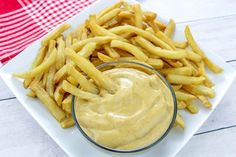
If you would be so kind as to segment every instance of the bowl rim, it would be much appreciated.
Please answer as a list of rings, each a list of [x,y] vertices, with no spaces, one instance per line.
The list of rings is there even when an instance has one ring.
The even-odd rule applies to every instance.
[[[85,138],[96,146],[98,146],[98,147],[111,152],[120,153],[133,153],[143,151],[148,149],[161,142],[167,135],[169,133],[175,122],[177,114],[177,101],[175,93],[173,89],[170,84],[159,71],[148,65],[143,64],[138,62],[133,61],[129,61],[122,60],[118,61],[113,61],[104,63],[97,66],[95,67],[98,69],[100,69],[107,66],[117,64],[133,64],[138,65],[153,71],[153,73],[154,73],[163,81],[170,91],[173,99],[173,103],[174,107],[173,116],[171,122],[169,126],[163,135],[159,138],[153,142],[148,145],[137,149],[127,150],[123,150],[113,149],[100,144],[96,142],[84,132],[79,123],[77,120],[74,107],[75,107],[75,97],[73,94],[72,99],[72,106],[71,108],[72,112],[72,117],[74,121],[76,126]]]

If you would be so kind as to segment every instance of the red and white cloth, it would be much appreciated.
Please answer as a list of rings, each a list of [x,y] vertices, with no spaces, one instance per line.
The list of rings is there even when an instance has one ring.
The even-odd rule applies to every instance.
[[[0,3],[0,64],[6,62],[15,56],[22,51],[33,42],[41,37],[51,30],[56,26],[74,15],[78,13],[82,10],[87,6],[93,3],[96,0],[1,0]]]

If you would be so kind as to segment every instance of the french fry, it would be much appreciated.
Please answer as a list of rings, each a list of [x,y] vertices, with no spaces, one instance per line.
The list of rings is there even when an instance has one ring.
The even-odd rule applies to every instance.
[[[201,49],[197,44],[193,37],[189,27],[187,26],[186,25],[185,32],[185,36],[187,40],[189,45],[190,45],[194,52],[202,56],[203,58],[203,60],[207,66],[211,71],[215,73],[219,73],[223,71],[223,69],[215,64],[208,58],[206,57],[204,53]]]
[[[65,56],[64,52],[65,48],[65,43],[63,39],[62,38],[58,38],[57,41],[57,46],[58,44],[57,51],[57,56],[56,60],[57,60],[56,64],[56,68],[57,70],[61,68],[65,63]]]
[[[39,51],[31,66],[31,70],[32,69],[36,67],[42,63],[46,54],[46,52],[47,48],[44,46],[42,46],[39,50]],[[28,87],[30,84],[33,78],[28,78],[24,80],[23,84],[25,88],[29,88]]]
[[[160,59],[147,58],[149,59],[145,62],[150,65],[156,69],[161,69],[162,68],[164,64],[162,60]]]
[[[174,44],[176,48],[184,49],[188,46],[188,42],[184,41],[184,42],[173,41]]]
[[[77,66],[82,70],[90,77],[100,86],[104,88],[110,92],[110,93],[114,93],[115,92],[117,88],[116,84],[113,83],[107,76],[103,75],[100,71],[95,68],[93,64],[88,61],[84,58],[76,54],[72,49],[66,48],[66,56],[70,58],[73,62],[74,61]]]
[[[74,77],[70,76],[68,78],[67,76],[67,81],[73,85],[76,86],[79,84],[78,80],[74,79]]]
[[[105,46],[104,44],[104,49],[107,54],[112,58],[119,58],[120,57],[119,53],[112,48],[107,44]]]
[[[159,30],[156,34],[157,37],[162,40],[166,43],[174,50],[176,49],[176,48],[173,41],[172,42],[171,38],[168,37],[170,36],[168,36],[164,33],[160,31]]]
[[[67,96],[62,102],[62,109],[68,113],[72,114],[71,113],[72,103],[72,95],[71,94]]]
[[[195,114],[199,112],[199,110],[198,106],[189,102],[187,102],[187,104],[186,108],[190,113]]]
[[[120,7],[124,2],[120,1],[117,3],[116,3],[113,5],[104,9],[100,12],[98,13],[96,17],[99,18],[103,16],[109,12],[115,9]]]
[[[177,125],[181,127],[183,130],[185,128],[185,124],[183,119],[181,115],[178,113],[177,113],[176,117],[176,121],[175,121]]]
[[[47,70],[51,67],[50,66],[54,64],[56,60],[56,49],[54,49],[52,53],[50,55],[47,60],[38,66],[30,70],[23,73],[14,73],[14,76],[21,78],[32,78],[39,74],[44,72],[47,71],[49,71]]]
[[[182,58],[184,59],[181,59],[181,61],[185,66],[189,67],[192,71],[193,76],[198,76],[199,73],[192,65],[186,58]]]
[[[32,84],[34,85],[30,86],[30,90],[31,88],[35,93],[39,99],[44,105],[48,110],[55,118],[58,122],[61,122],[66,116],[64,112],[63,112],[61,108],[59,108],[55,102],[42,87],[41,88],[39,84]]]
[[[62,80],[64,77],[65,79],[65,77],[67,74],[67,66],[69,65],[65,64],[62,68],[57,71],[54,76],[54,84],[56,84]]]
[[[204,62],[202,61],[197,63],[199,74],[199,75],[204,76],[206,75],[204,64]]]
[[[212,106],[211,102],[204,96],[200,95],[197,95],[197,97],[202,103],[206,108],[211,108]]]
[[[183,101],[179,101],[178,100],[177,105],[178,110],[181,110],[186,108],[187,104]]]
[[[36,96],[36,94],[31,90],[29,90],[26,95],[30,97],[35,98]]]
[[[90,42],[86,44],[78,53],[79,55],[85,58],[89,58],[90,56],[90,54],[91,56],[93,52],[96,48],[96,42]]]
[[[182,64],[181,62],[177,60],[165,59],[163,57],[163,60],[169,64],[170,65],[172,66],[170,67],[179,68],[183,66],[183,62]]]
[[[214,98],[215,96],[215,91],[211,88],[205,86],[199,85],[198,86],[189,84],[190,85],[184,85],[183,88],[188,91],[196,95],[202,95],[207,96],[211,98]]]
[[[187,84],[189,85],[193,84],[197,85],[195,84],[199,84],[203,83],[204,79],[205,81],[205,77],[202,76],[198,77],[187,76],[174,74],[168,74],[167,77],[166,77],[169,82],[175,84]]]
[[[117,40],[112,40],[110,46],[112,47],[121,49],[126,51],[134,55],[138,60],[146,62],[145,61],[149,58],[146,55],[135,46],[131,44],[127,43]]]
[[[112,27],[113,27],[119,23],[119,21],[117,20],[119,20],[117,16],[116,18],[114,18],[107,22],[102,26],[103,28],[108,29]]]
[[[187,54],[186,58],[190,60],[198,63],[199,62],[202,60],[202,57],[199,55],[191,51],[186,50],[188,51],[186,51]]]
[[[157,15],[156,13],[148,11],[144,11],[143,13],[143,17],[144,16],[146,20],[151,21],[156,19]]]
[[[181,89],[182,85],[171,85],[171,86],[175,91],[179,91],[177,90]]]
[[[207,75],[204,75],[205,79],[204,84],[206,87],[213,87],[214,85],[214,84]]]
[[[60,123],[61,127],[64,128],[68,128],[74,126],[75,123],[74,122],[73,118],[71,116],[66,118],[61,122]]]
[[[46,90],[50,97],[51,96],[53,98],[54,93],[53,95],[55,89],[53,88],[55,88],[54,85],[54,76],[56,72],[56,70],[55,66],[52,66],[49,70],[47,77],[46,88]]]
[[[165,30],[166,26],[166,24],[160,21],[156,20],[153,21],[158,25],[159,29],[163,32]]]
[[[106,62],[110,62],[115,60],[110,57],[101,53],[98,53],[98,57],[101,61]]]
[[[187,101],[192,100],[197,98],[193,95],[182,91],[175,91],[175,92],[177,99],[177,100],[182,101]]]
[[[179,51],[168,50],[162,49],[153,45],[152,43],[147,40],[143,38],[138,36],[138,37],[135,38],[136,42],[142,47],[148,51],[148,52],[161,57],[172,59],[180,59],[186,57],[187,54],[186,54],[185,50],[180,50],[182,51],[178,50]]]
[[[87,92],[84,91],[74,86],[67,81],[65,80],[63,80],[62,85],[62,89],[67,92],[79,98],[87,100],[95,101],[99,99],[99,96],[98,95]]]
[[[69,65],[67,68],[67,73],[73,77],[75,79],[76,79],[83,90],[96,94],[98,93],[98,89],[97,88],[93,83],[86,79],[86,77],[76,70],[73,66]]]
[[[94,42],[98,45],[100,45],[108,43],[113,39],[115,38],[113,37],[107,36],[103,36],[101,37],[96,37],[90,38],[83,40],[79,41],[79,42],[72,45],[71,48],[75,51],[79,51],[82,47],[88,43],[93,42]]]
[[[128,42],[127,40],[111,32],[100,26],[91,18],[90,22],[89,23],[90,30],[91,30],[94,35],[99,36],[110,36],[115,38],[116,39],[122,40],[123,41]]]
[[[56,88],[54,94],[54,98],[57,104],[57,105],[61,107],[62,105],[61,106],[65,92],[62,87],[62,82],[60,82],[58,86]]]
[[[115,8],[117,9],[114,9],[108,12],[102,16],[101,17],[97,17],[96,23],[97,22],[99,26],[100,24],[100,26],[104,24],[115,17],[118,16],[119,12],[120,14],[121,9],[119,8]]]
[[[141,19],[143,19],[142,15],[142,11],[139,4],[134,4],[133,6],[134,14],[135,26],[141,29],[143,29],[143,20]]]
[[[154,35],[149,32],[146,32],[146,31],[133,26],[127,25],[123,26],[118,26],[111,29],[109,31],[116,34],[129,33],[134,33],[147,39],[148,40],[149,40],[155,44],[156,45],[161,47],[162,48],[169,50],[171,50],[171,47],[167,44],[158,38]]]
[[[82,29],[81,40],[87,39],[88,37],[88,29],[85,27]]]
[[[183,75],[190,76],[192,75],[192,70],[188,67],[181,67],[179,68],[172,68],[162,69],[158,70],[164,75],[173,74]]]
[[[66,36],[65,45],[66,47],[70,47],[72,44],[72,33],[70,33]]]
[[[170,19],[168,24],[164,32],[168,37],[172,37],[175,30],[175,23],[173,19]]]
[[[125,10],[126,11],[121,11],[118,15],[119,18],[128,18],[126,19],[134,18],[134,14],[129,11]]]
[[[57,28],[57,29],[52,32],[42,40],[42,44],[43,46],[47,46],[49,44],[50,40],[53,40],[60,36],[63,32],[70,28],[70,24],[66,23],[63,24]]]

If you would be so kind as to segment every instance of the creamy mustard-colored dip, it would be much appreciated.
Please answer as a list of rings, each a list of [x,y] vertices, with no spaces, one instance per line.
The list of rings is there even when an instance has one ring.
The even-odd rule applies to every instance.
[[[138,70],[130,68],[118,68],[105,71],[103,73],[111,78],[119,87],[115,94],[109,94],[105,89],[100,89],[99,97],[90,101],[77,98],[75,104],[75,110],[77,117],[77,119],[83,129],[93,140],[102,145],[112,148],[124,150],[128,150],[140,148],[150,144],[162,136],[169,126],[173,117],[174,108],[172,95],[167,86],[155,75],[150,75]]]

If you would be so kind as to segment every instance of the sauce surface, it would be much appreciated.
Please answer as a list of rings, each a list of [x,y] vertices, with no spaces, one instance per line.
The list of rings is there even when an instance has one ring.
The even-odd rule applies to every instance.
[[[155,75],[150,75],[138,70],[130,68],[118,68],[105,71],[103,73],[111,78],[119,87],[115,94],[109,94],[105,89],[100,89],[99,97],[92,100],[85,100],[77,98],[75,102],[75,110],[77,119],[84,131],[95,141],[100,144],[111,148],[123,150],[128,150],[140,148],[150,144],[162,136],[170,125],[173,115],[174,110],[173,99],[170,91],[166,85]]]

